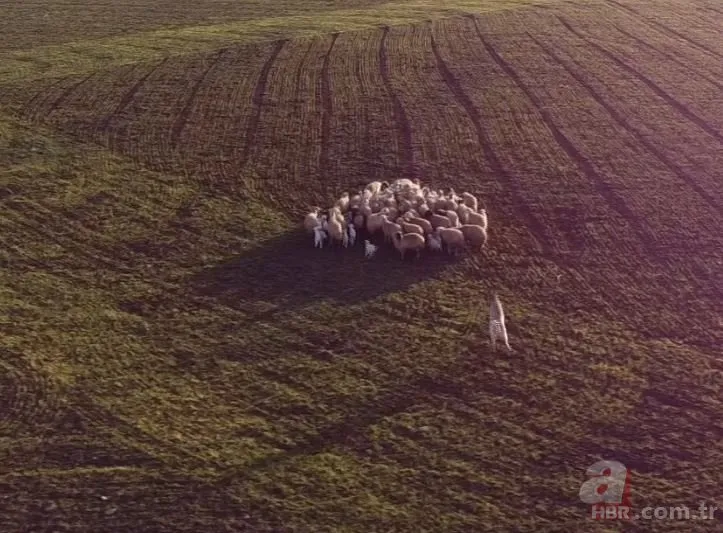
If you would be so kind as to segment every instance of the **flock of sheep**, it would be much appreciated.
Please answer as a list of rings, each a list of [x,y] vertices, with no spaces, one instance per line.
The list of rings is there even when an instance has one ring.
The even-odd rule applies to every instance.
[[[307,232],[314,235],[314,245],[322,248],[327,240],[330,246],[354,246],[358,230],[364,231],[368,237],[382,233],[385,242],[393,244],[404,260],[406,252],[415,252],[417,259],[425,247],[431,251],[446,251],[454,255],[465,249],[481,250],[487,242],[487,215],[485,209],[479,207],[477,198],[466,191],[458,196],[452,188],[447,193],[421,186],[419,180],[397,179],[391,183],[376,181],[370,183],[362,190],[352,196],[346,191],[325,214],[318,206],[305,216],[304,225]],[[378,248],[368,239],[364,240],[366,257],[372,256]]]

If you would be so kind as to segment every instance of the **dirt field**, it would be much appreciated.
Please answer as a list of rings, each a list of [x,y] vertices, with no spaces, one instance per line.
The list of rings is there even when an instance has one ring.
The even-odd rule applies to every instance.
[[[713,520],[594,522],[577,494],[588,466],[601,458],[619,460],[632,471],[632,507],[723,505],[723,359],[723,234],[721,230],[723,153],[723,8],[712,0],[602,0],[474,2],[254,2],[142,0],[130,6],[87,0],[71,3],[1,3],[0,32],[9,36],[0,51],[0,531],[310,532],[643,531],[721,531],[722,509]],[[316,250],[299,228],[304,212],[372,180],[418,177],[426,183],[477,193],[490,213],[490,241],[483,253],[458,259],[436,256],[403,262],[388,249],[366,261],[361,250]],[[487,334],[487,307],[492,290],[502,295],[513,352],[492,352]]]

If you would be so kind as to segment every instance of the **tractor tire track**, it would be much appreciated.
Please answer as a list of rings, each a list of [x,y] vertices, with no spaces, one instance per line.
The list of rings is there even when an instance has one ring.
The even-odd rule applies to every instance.
[[[252,147],[254,146],[262,109],[263,101],[270,71],[273,65],[284,46],[289,41],[285,39],[277,41],[269,57],[263,67],[259,76],[252,98],[253,112],[246,127],[246,140],[240,162],[240,170],[245,167],[249,159]]]
[[[172,127],[170,137],[170,145],[172,149],[177,148],[178,142],[181,134],[186,125],[193,104],[198,91],[212,69],[217,66],[221,58],[229,49],[224,47],[215,54],[208,67],[194,85],[178,117]]]
[[[518,86],[537,109],[546,125],[561,148],[565,151],[568,156],[592,182],[598,192],[605,200],[611,208],[627,221],[631,228],[636,232],[638,239],[649,256],[654,259],[656,255],[650,244],[656,239],[640,223],[639,219],[635,214],[613,190],[607,182],[598,174],[593,165],[574,145],[570,140],[557,126],[551,116],[540,100],[521,79],[517,73],[497,52],[487,41],[482,34],[475,16],[470,16],[474,21],[477,34],[480,41],[495,62]]]
[[[723,211],[714,198],[710,195],[696,182],[690,176],[686,175],[682,168],[672,161],[652,143],[643,136],[640,131],[631,125],[621,113],[603,99],[604,98],[557,54],[530,34],[528,34],[531,40],[542,50],[564,68],[566,72],[591,94],[595,101],[607,111],[617,123],[630,133],[633,137],[679,178],[689,186],[709,205],[721,215]],[[582,68],[576,61],[569,60],[578,67]]]
[[[384,85],[389,96],[392,100],[395,119],[395,123],[399,126],[398,135],[399,148],[402,153],[402,177],[406,176],[413,177],[415,165],[414,164],[414,155],[412,145],[412,133],[411,126],[400,98],[396,93],[392,85],[386,48],[387,38],[390,30],[389,26],[384,26],[383,33],[379,49],[379,61],[381,74]]]
[[[568,30],[604,55],[624,70],[636,77],[646,85],[654,92],[680,113],[697,126],[720,142],[723,142],[723,135],[694,113],[685,105],[677,100],[660,87],[652,80],[620,59],[614,54],[575,30],[564,18],[557,16],[561,22]]]
[[[333,100],[331,88],[331,81],[329,71],[329,66],[332,51],[340,33],[333,33],[331,42],[324,58],[321,70],[321,85],[320,89],[321,111],[321,146],[319,166],[320,174],[324,184],[328,184],[329,162],[330,135],[331,129],[330,124],[333,111]]]
[[[72,85],[63,91],[55,101],[51,104],[46,113],[46,116],[48,116],[58,109],[62,103],[70,94],[97,74],[97,70],[76,83]]]
[[[687,42],[695,47],[704,51],[712,55],[723,59],[723,54],[720,53],[710,48],[663,24],[648,18],[638,11],[614,0],[608,0],[606,1],[626,11],[635,15],[648,25],[658,28],[663,31]]]
[[[440,53],[435,38],[431,35],[431,46],[437,62],[438,69],[453,95],[462,106],[471,120],[477,133],[479,145],[483,152],[485,157],[494,173],[504,179],[505,186],[513,196],[515,206],[520,212],[527,226],[533,237],[541,245],[544,255],[551,255],[554,248],[553,244],[554,240],[543,223],[537,219],[521,196],[519,188],[510,175],[504,168],[492,147],[491,139],[482,125],[483,121],[475,106],[445,62]]]
[[[131,102],[147,79],[167,62],[169,58],[165,57],[161,62],[154,66],[142,77],[124,94],[116,108],[116,109],[103,119],[99,125],[98,129],[102,132],[107,130],[113,118],[119,116]]]
[[[58,85],[64,83],[71,76],[63,76],[55,81],[45,88],[41,88],[28,100],[22,105],[22,112],[25,116],[32,117],[34,116],[33,107],[38,100],[48,100],[48,93]]]
[[[699,72],[695,69],[677,59],[676,57],[664,51],[659,49],[655,46],[630,33],[616,25],[612,24],[615,30],[624,35],[638,44],[655,52],[662,55],[667,59],[686,69],[696,75],[723,91],[723,84],[705,74]]]

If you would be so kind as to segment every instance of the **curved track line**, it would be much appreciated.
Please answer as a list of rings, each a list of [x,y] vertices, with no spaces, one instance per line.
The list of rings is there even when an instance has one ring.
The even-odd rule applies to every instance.
[[[411,126],[403,106],[401,100],[394,90],[391,82],[386,47],[386,41],[390,30],[389,26],[384,26],[379,51],[379,60],[382,79],[388,94],[392,100],[395,118],[395,122],[399,125],[398,136],[399,148],[402,153],[402,172],[411,177],[414,173],[414,155],[412,145],[412,135]]]
[[[576,30],[563,18],[559,16],[557,17],[566,28],[578,37],[586,42],[611,60],[617,65],[639,79],[658,95],[690,121],[720,142],[723,142],[723,135],[690,110],[687,106],[677,100],[660,87],[652,80],[620,59],[614,54],[586,37]]]
[[[535,44],[560,65],[583,87],[588,91],[598,104],[602,106],[613,118],[616,122],[633,135],[633,137],[660,161],[668,167],[676,176],[687,184],[713,208],[719,213],[723,211],[716,201],[676,164],[657,148],[626,120],[624,116],[602,98],[600,94],[552,50],[528,33],[529,37]],[[578,67],[583,68],[573,59],[569,60]]]
[[[439,71],[452,93],[465,110],[473,124],[478,137],[478,142],[491,168],[495,174],[504,178],[504,184],[513,197],[515,206],[521,213],[526,224],[533,237],[540,244],[545,255],[550,255],[554,248],[552,244],[554,240],[549,234],[545,225],[537,219],[521,196],[519,188],[510,175],[503,167],[493,149],[490,137],[482,126],[483,121],[475,106],[445,62],[440,53],[433,35],[431,35],[431,47],[436,59]]]
[[[178,117],[172,127],[170,137],[170,143],[172,150],[177,147],[179,138],[186,125],[193,104],[198,91],[212,69],[217,66],[220,59],[229,49],[224,47],[215,54],[208,67],[194,85]]]
[[[559,145],[567,154],[571,161],[575,163],[594,185],[599,194],[603,197],[611,208],[627,221],[630,226],[636,233],[640,241],[650,258],[656,259],[656,255],[650,245],[656,239],[640,223],[639,219],[613,190],[609,184],[598,174],[593,165],[574,145],[569,139],[557,126],[549,113],[540,100],[521,79],[517,73],[496,51],[484,38],[474,16],[470,16],[474,21],[477,34],[483,46],[498,65],[518,86],[537,109],[546,125]]]
[[[321,72],[321,84],[320,95],[322,112],[321,137],[321,147],[319,165],[320,174],[324,184],[328,184],[331,182],[327,179],[329,170],[329,160],[330,126],[331,116],[333,112],[333,103],[329,70],[330,57],[334,46],[339,35],[339,32],[333,34],[330,45],[324,57]]]
[[[131,87],[123,96],[115,110],[105,117],[101,122],[99,126],[99,131],[105,131],[113,118],[121,114],[130,103],[148,78],[169,60],[166,56],[161,62],[154,66]]]
[[[613,23],[615,30],[633,40],[640,45],[652,50],[657,53],[662,55],[669,60],[686,69],[723,91],[723,85],[714,79],[700,72],[679,60],[674,56],[664,51],[634,35],[629,33]]]
[[[654,20],[648,18],[638,11],[614,0],[605,0],[608,2],[624,10],[637,16],[646,24],[659,28],[668,33],[675,36],[704,51],[719,58],[723,58],[723,54],[720,53],[696,41],[677,31],[672,29],[665,25]]]
[[[262,110],[263,101],[270,71],[275,61],[288,40],[284,39],[278,41],[275,45],[269,57],[263,67],[259,76],[252,98],[253,112],[247,125],[246,134],[246,142],[241,156],[240,169],[244,168],[249,160],[251,149],[255,143],[255,139]]]
[[[59,97],[51,104],[48,110],[45,115],[48,116],[53,113],[68,96],[74,91],[98,73],[95,71],[90,74],[78,82],[72,85],[63,91]]]

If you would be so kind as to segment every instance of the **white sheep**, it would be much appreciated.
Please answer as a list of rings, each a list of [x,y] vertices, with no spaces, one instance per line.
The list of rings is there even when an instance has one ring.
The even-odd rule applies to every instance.
[[[508,350],[511,350],[508,340],[505,323],[505,317],[502,305],[496,292],[494,292],[490,307],[489,334],[493,350],[496,351],[496,341],[499,340],[503,341]]]
[[[314,233],[314,244],[315,248],[322,248],[324,242],[328,237],[326,232],[320,225],[315,227],[313,231]]]
[[[459,229],[464,236],[465,240],[472,249],[476,248],[481,251],[487,242],[487,231],[482,226],[470,224],[466,224],[459,227]]]
[[[367,217],[366,221],[368,234],[372,235],[381,230],[383,221],[383,217],[388,213],[385,211],[383,212],[373,213]]]
[[[450,210],[446,211],[446,215],[450,222],[450,227],[459,227],[460,225],[459,217],[456,211]]]
[[[449,253],[455,255],[458,250],[464,249],[465,245],[465,240],[464,235],[460,229],[454,228],[440,227],[436,227],[436,232],[440,237],[442,241],[446,246]]]
[[[402,231],[402,227],[398,224],[389,219],[387,215],[383,215],[382,229],[384,236],[385,242],[390,242],[394,233],[398,231]]]
[[[341,221],[335,218],[329,220],[328,225],[328,232],[330,240],[330,244],[333,244],[334,242],[343,243],[346,232],[344,228],[343,220]]]
[[[350,196],[348,192],[344,192],[334,206],[339,208],[342,213],[346,213],[348,209],[350,202]]]
[[[423,228],[421,226],[404,221],[400,223],[405,234],[410,233],[415,233],[424,236],[425,233]]]
[[[373,244],[368,240],[364,240],[365,248],[365,257],[367,258],[371,257],[377,252],[378,248],[378,246]]]
[[[414,224],[422,228],[425,234],[433,232],[433,228],[430,222],[423,218],[415,216],[415,212],[412,211],[405,213],[404,217],[407,222],[411,224]]]
[[[486,229],[487,227],[487,216],[486,212],[483,208],[480,212],[468,212],[466,219],[465,224],[476,225],[480,226]]]
[[[320,207],[315,207],[304,217],[304,227],[307,232],[311,234],[317,226],[321,225],[321,221],[319,217]]]
[[[473,195],[467,192],[463,192],[462,195],[463,204],[470,208],[474,211],[478,211],[478,202],[477,198]]]
[[[419,258],[422,250],[425,246],[425,240],[422,235],[415,233],[410,233],[404,234],[401,232],[396,232],[393,236],[393,241],[395,246],[400,253],[402,260],[404,259],[405,252],[408,250],[416,251],[416,257]]]
[[[447,228],[451,227],[451,223],[448,217],[435,213],[430,216],[429,221],[432,227],[435,229],[439,227],[443,227]]]

